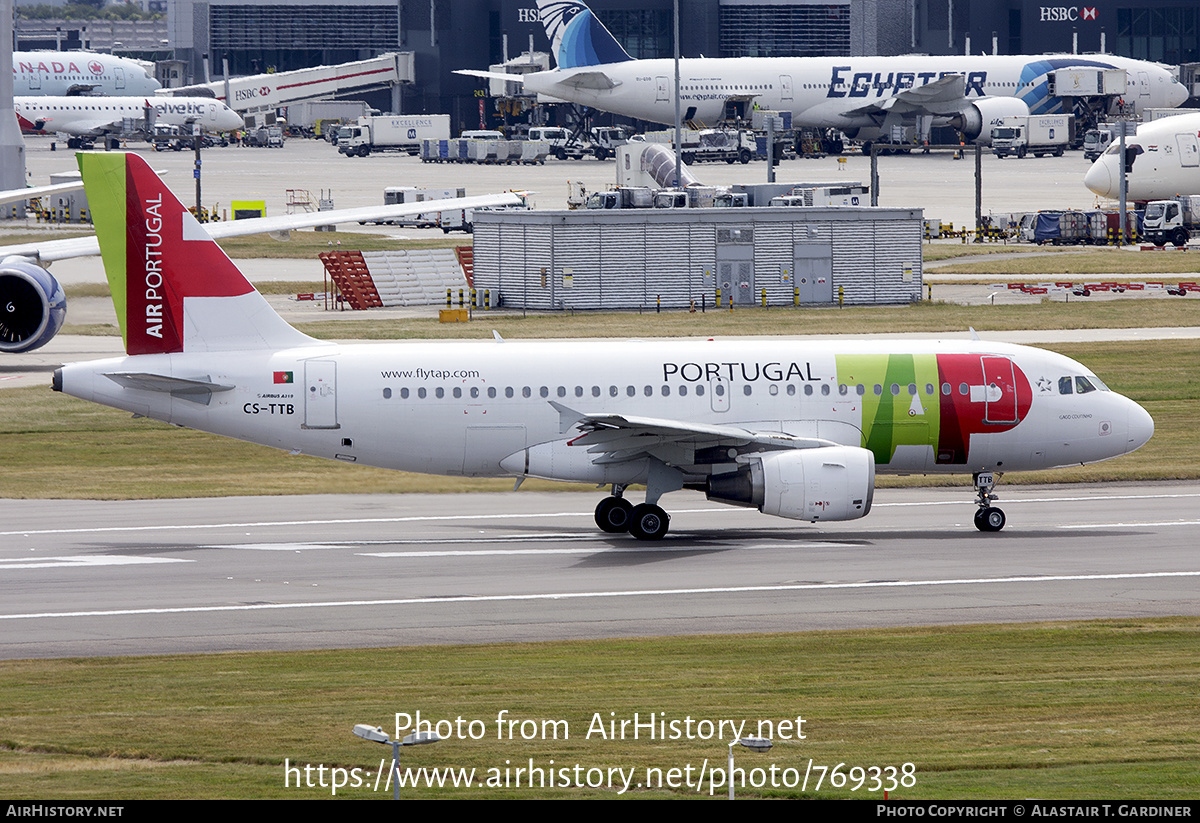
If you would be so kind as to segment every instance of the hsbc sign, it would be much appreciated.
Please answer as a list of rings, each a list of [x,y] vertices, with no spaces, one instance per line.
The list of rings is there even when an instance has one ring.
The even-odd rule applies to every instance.
[[[1097,21],[1098,13],[1096,7],[1064,7],[1060,6],[1054,7],[1042,6],[1040,10],[1040,22],[1078,21]]]

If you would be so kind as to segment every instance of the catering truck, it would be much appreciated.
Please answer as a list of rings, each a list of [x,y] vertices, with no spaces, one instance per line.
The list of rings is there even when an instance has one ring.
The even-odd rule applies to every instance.
[[[339,152],[349,157],[367,157],[371,152],[386,151],[403,151],[413,155],[417,155],[423,140],[447,140],[450,135],[450,115],[379,115],[359,117],[357,124],[343,127],[339,133],[337,144]]]
[[[1074,116],[1069,114],[1054,115],[1004,116],[998,125],[992,127],[991,147],[996,156],[1002,158],[1010,154],[1023,159],[1028,153],[1040,157],[1046,154],[1061,156],[1074,139]]]

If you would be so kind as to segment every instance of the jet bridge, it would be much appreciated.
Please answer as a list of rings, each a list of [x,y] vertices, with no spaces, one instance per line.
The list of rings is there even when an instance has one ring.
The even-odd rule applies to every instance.
[[[390,87],[397,91],[400,84],[414,83],[415,65],[413,52],[392,52],[370,59],[329,66],[321,66],[285,72],[261,74],[177,88],[161,89],[156,94],[168,96],[212,96],[227,103],[231,108],[240,113],[272,109],[301,99],[326,99],[348,92]]]

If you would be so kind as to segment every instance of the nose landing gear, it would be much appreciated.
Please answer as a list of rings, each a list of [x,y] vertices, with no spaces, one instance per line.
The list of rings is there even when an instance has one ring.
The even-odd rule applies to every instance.
[[[974,516],[974,524],[978,530],[986,532],[997,532],[1004,528],[1006,521],[1004,512],[991,504],[998,499],[992,492],[995,484],[995,475],[991,472],[980,472],[973,475],[974,486],[977,493],[976,500],[978,508]]]

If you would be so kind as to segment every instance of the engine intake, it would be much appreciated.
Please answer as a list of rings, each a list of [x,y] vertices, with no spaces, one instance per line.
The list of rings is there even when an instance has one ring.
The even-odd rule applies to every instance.
[[[764,513],[792,519],[815,521],[851,520],[863,517],[870,511],[873,497],[875,467],[873,454],[865,449],[846,446],[770,452],[753,457],[747,468],[728,474],[709,477],[705,491],[709,500],[755,508]]]
[[[970,104],[951,120],[951,125],[960,130],[968,140],[987,146],[991,144],[991,131],[993,126],[999,125],[1002,118],[1013,116],[1028,116],[1030,112],[1028,106],[1021,100],[1010,97],[993,97],[978,99]]]
[[[18,353],[39,348],[49,342],[62,327],[66,313],[66,298],[62,287],[48,271],[21,257],[9,257],[0,262],[0,352]]]

